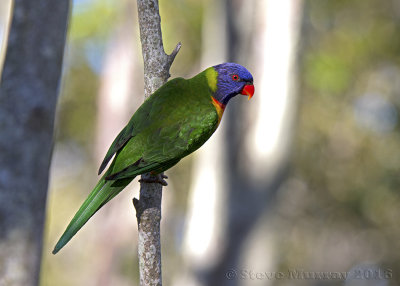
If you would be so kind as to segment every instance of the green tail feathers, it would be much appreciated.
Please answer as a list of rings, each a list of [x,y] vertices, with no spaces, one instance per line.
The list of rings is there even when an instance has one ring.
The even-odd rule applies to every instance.
[[[133,178],[126,179],[114,181],[106,181],[104,175],[99,181],[82,205],[75,215],[71,221],[63,234],[57,243],[52,253],[55,254],[70,241],[70,240],[79,230],[100,208],[114,197],[128,185]]]

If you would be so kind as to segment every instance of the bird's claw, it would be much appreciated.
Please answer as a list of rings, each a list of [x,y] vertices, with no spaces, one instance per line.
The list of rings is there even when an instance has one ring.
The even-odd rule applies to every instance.
[[[169,184],[163,179],[168,179],[168,176],[167,176],[163,174],[156,174],[158,175],[153,175],[149,177],[145,178],[141,178],[139,181],[139,182],[152,183],[158,183],[162,185],[162,186],[166,186]]]

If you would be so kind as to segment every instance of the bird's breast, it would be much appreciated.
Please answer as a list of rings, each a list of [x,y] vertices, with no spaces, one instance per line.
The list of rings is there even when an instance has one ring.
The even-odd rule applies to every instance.
[[[226,106],[217,100],[213,97],[211,95],[212,103],[214,106],[217,112],[218,116],[218,126],[222,118],[222,116]]]

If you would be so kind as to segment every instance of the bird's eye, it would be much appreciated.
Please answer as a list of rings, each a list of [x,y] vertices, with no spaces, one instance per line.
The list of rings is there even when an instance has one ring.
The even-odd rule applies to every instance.
[[[239,76],[237,74],[233,74],[235,75],[232,75],[232,80],[237,81],[239,80]]]

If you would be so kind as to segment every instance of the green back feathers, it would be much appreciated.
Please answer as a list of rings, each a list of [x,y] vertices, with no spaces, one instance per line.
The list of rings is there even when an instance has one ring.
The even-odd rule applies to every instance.
[[[212,102],[212,89],[216,89],[216,78],[217,74],[212,67],[190,79],[177,78],[168,82],[147,99],[132,117],[129,123],[120,133],[110,147],[100,169],[102,171],[112,156],[116,154],[113,164],[107,172],[106,179],[114,179],[130,178],[143,173],[155,169],[159,170],[166,169],[177,163],[182,158],[200,147],[211,135],[215,130],[220,119]]]
[[[143,133],[140,137],[145,137],[153,141],[161,139],[157,137],[159,136],[162,128],[165,134],[165,129],[169,129],[178,131],[177,123],[181,125],[187,124],[190,125],[190,120],[184,120],[185,117],[190,116],[190,109],[197,113],[200,106],[204,114],[213,112],[211,96],[217,87],[217,72],[211,67],[201,73],[190,79],[177,78],[168,82],[157,90],[154,94],[149,97],[135,113],[125,128],[120,132],[111,145],[99,169],[99,174],[103,171],[114,154],[118,153],[125,146],[129,140],[137,134]],[[136,158],[134,155],[131,160],[128,160],[129,165],[138,165],[138,161],[142,157]],[[133,145],[148,144],[152,144],[146,140],[139,140],[140,144]],[[222,113],[218,109],[218,118],[217,123],[219,123]],[[200,120],[200,118],[194,118],[194,123]],[[116,170],[108,174],[115,173],[123,170]],[[175,137],[171,132],[170,137]],[[137,147],[132,149],[142,149]]]

